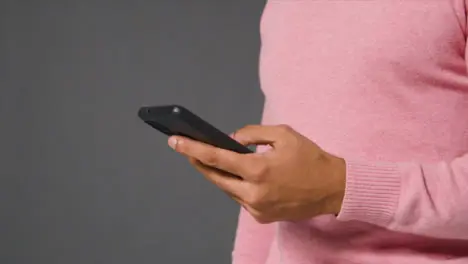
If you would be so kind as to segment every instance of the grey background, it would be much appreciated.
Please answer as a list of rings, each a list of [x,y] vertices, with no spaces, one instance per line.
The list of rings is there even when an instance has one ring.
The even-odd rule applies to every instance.
[[[233,1],[200,0],[196,1],[159,0],[149,1],[83,1],[44,0],[38,1],[2,0],[0,6],[0,263],[70,264],[81,263],[229,263],[237,218],[238,206],[191,168],[186,161],[167,147],[166,138],[136,119],[136,111],[141,105],[176,103],[185,105],[226,132],[231,132],[247,123],[259,123],[263,99],[258,84],[257,71],[259,42],[258,25],[264,1],[241,0]]]

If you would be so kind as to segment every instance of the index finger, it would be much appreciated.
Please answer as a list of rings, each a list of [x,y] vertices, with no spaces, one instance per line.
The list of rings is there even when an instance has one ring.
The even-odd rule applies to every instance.
[[[221,171],[221,172],[205,165],[199,161],[193,158],[189,158],[190,163],[208,180],[217,186],[237,201],[241,201],[244,196],[246,192],[246,184],[242,179],[236,178],[231,175]]]
[[[177,136],[173,136],[169,138],[169,145],[174,146],[173,148],[178,152],[184,155],[195,159],[208,166],[216,168],[244,178],[243,176],[249,175],[249,169],[253,167],[255,163],[259,163],[259,156],[254,154],[241,154],[231,151],[219,148],[197,141],[188,138]]]

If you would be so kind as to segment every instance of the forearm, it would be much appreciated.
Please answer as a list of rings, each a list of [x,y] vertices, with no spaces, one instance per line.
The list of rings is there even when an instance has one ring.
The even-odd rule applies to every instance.
[[[338,219],[343,221],[350,220],[364,221],[398,231],[441,238],[468,239],[468,154],[449,162],[440,162],[432,164],[400,163],[375,164],[363,162],[347,161],[347,173],[345,197]]]

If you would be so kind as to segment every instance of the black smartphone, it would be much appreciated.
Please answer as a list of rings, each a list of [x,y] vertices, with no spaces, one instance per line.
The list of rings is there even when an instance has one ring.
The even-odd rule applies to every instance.
[[[138,116],[148,125],[169,136],[178,135],[186,137],[220,148],[243,154],[253,153],[252,150],[236,141],[229,136],[187,109],[179,105],[164,105],[162,106],[149,106],[141,107],[138,112]]]

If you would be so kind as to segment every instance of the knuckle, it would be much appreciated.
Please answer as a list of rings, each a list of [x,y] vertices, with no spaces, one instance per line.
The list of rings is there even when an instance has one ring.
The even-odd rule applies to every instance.
[[[282,125],[278,125],[278,129],[280,133],[284,134],[288,134],[292,132],[293,130],[294,129],[290,126],[286,124],[280,124]]]
[[[203,160],[206,165],[214,166],[217,165],[218,161],[218,156],[216,152],[215,151],[211,151],[206,154]]]
[[[265,195],[263,191],[259,190],[254,190],[256,191],[251,191],[249,195],[246,197],[246,201],[250,206],[251,207],[257,209],[257,210],[262,208],[264,203],[264,199]]]
[[[258,181],[262,181],[267,173],[268,172],[268,168],[267,164],[266,164],[262,162],[262,163],[255,164],[255,165],[251,167],[251,174],[253,178]]]
[[[256,214],[254,217],[257,222],[261,224],[268,224],[272,222],[270,218],[263,214]]]
[[[250,207],[254,208],[258,207],[259,201],[259,196],[256,191],[252,191],[245,197],[245,201]]]
[[[274,219],[268,214],[268,212],[263,209],[259,209],[259,206],[255,205],[255,203],[259,201],[258,198],[260,196],[254,196],[250,199],[253,199],[254,201],[253,205],[248,203],[247,204],[245,207],[247,210],[258,223],[265,224],[273,222]]]

